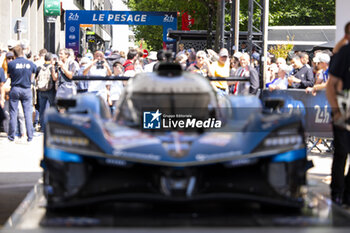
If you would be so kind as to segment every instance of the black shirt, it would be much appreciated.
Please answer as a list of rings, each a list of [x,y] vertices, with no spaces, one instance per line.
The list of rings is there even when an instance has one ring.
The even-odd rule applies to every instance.
[[[299,69],[294,69],[291,74],[292,75],[301,80],[301,82],[299,83],[294,83],[292,84],[292,88],[298,88],[302,89],[303,88],[312,87],[314,84],[314,79],[312,69],[307,67],[305,64],[304,66]]]
[[[250,94],[254,94],[254,96],[257,92],[259,88],[260,83],[259,82],[259,75],[256,69],[255,68],[250,66],[249,69],[249,73],[250,77],[249,82],[250,83],[249,92]]]
[[[349,44],[342,47],[339,52],[332,57],[332,61],[329,68],[329,73],[336,77],[341,79],[343,83],[343,90],[346,90],[350,89],[350,44]]]

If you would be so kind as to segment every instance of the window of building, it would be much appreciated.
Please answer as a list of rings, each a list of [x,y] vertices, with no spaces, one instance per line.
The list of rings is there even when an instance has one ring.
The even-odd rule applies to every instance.
[[[26,13],[29,8],[29,4],[30,0],[21,0],[21,17],[24,17]]]
[[[75,2],[76,4],[81,6],[82,9],[84,9],[84,0],[75,0]]]
[[[37,3],[37,9],[38,11],[40,7],[43,2],[43,0],[38,0]]]
[[[129,42],[134,42],[135,40],[135,39],[134,35],[129,35]]]

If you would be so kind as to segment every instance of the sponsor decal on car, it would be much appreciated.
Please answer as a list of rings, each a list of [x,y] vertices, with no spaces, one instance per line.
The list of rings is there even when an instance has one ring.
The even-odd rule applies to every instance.
[[[237,156],[242,155],[242,151],[230,151],[228,152],[219,153],[213,154],[197,154],[195,157],[197,161],[210,161],[224,159],[229,158],[233,156]]]
[[[187,128],[196,129],[216,129],[221,128],[222,124],[221,120],[217,120],[216,118],[198,119],[190,114],[162,114],[157,108],[157,111],[147,111],[143,112],[143,129],[189,129]]]
[[[232,140],[233,136],[232,134],[224,133],[211,133],[205,135],[199,139],[199,143],[223,147],[228,145],[231,140]]]
[[[155,144],[159,144],[160,140],[147,134],[137,131],[125,130],[121,130],[113,133],[112,132],[112,137],[109,138],[109,140],[112,145],[114,149],[121,150],[129,148],[131,148],[143,146]]]
[[[118,157],[121,157],[133,159],[144,160],[158,161],[162,158],[160,157],[162,156],[153,154],[148,154],[133,152],[129,152],[117,150],[114,150],[112,154]]]
[[[160,129],[161,127],[161,117],[162,113],[159,112],[159,108],[156,112],[144,112],[143,115],[143,128],[146,129]]]

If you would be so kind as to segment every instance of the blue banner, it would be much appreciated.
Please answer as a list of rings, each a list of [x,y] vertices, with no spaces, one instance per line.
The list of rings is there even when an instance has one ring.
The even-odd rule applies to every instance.
[[[318,91],[316,96],[314,96],[305,92],[305,89],[298,89],[278,90],[270,92],[268,89],[263,90],[262,99],[266,98],[271,97],[281,98],[285,100],[285,107],[290,111],[298,111],[305,115],[305,127],[306,133],[310,136],[331,138],[333,137],[331,123],[331,108],[329,104],[324,91]]]
[[[117,24],[140,25],[158,25],[163,26],[163,41],[166,43],[171,43],[175,41],[167,37],[168,31],[177,29],[177,12],[155,12],[133,11],[102,11],[70,10],[66,10],[66,48],[72,48],[75,52],[79,52],[79,32],[80,24],[108,24],[112,25]]]

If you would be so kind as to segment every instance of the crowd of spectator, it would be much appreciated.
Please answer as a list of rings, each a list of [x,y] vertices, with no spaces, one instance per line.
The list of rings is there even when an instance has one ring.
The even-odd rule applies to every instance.
[[[0,62],[3,66],[0,70],[0,92],[1,96],[0,105],[5,111],[6,120],[0,129],[6,132],[10,141],[14,140],[16,135],[23,140],[27,133],[27,141],[31,141],[33,136],[30,128],[31,124],[36,131],[44,131],[43,117],[47,107],[55,105],[55,99],[86,92],[93,93],[103,98],[113,111],[123,89],[127,82],[117,81],[72,81],[73,76],[81,75],[88,76],[123,76],[132,77],[138,73],[145,72],[151,72],[157,69],[159,63],[165,59],[165,51],[150,51],[149,55],[144,59],[142,49],[131,49],[126,53],[113,49],[102,51],[89,52],[83,55],[75,54],[73,50],[64,48],[59,50],[58,55],[49,52],[45,49],[41,49],[38,53],[33,56],[27,40],[19,41],[9,40],[7,49],[3,49]],[[251,56],[243,50],[235,53],[231,56],[226,48],[222,48],[218,53],[210,49],[196,51],[192,48],[185,48],[184,44],[180,44],[177,52],[174,56],[174,61],[179,63],[183,70],[199,74],[205,77],[248,77],[248,82],[219,81],[211,82],[213,87],[220,93],[233,95],[242,94],[257,94],[260,87],[259,68],[260,53],[253,52]],[[304,52],[296,52],[287,60],[281,57],[274,57],[270,55],[267,59],[266,89],[273,90],[292,88],[303,88],[309,93],[315,95],[317,91],[325,88],[328,80],[328,69],[331,53],[327,51],[315,51],[310,63],[308,54]],[[27,97],[15,95],[16,89],[25,90]]]

